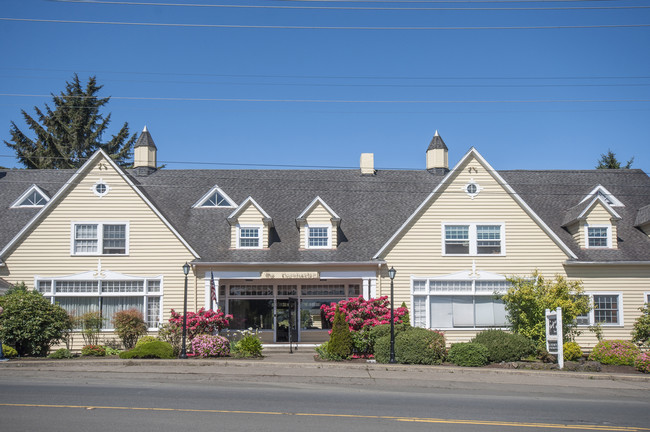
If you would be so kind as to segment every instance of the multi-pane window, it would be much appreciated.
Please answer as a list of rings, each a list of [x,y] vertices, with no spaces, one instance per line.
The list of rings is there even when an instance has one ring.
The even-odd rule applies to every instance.
[[[501,255],[504,253],[503,244],[503,224],[446,224],[444,227],[444,254],[449,255]]]
[[[260,236],[261,230],[259,227],[239,227],[239,248],[259,248],[261,244]]]
[[[102,330],[113,330],[113,317],[117,311],[129,309],[136,309],[142,313],[150,329],[157,328],[161,320],[162,284],[161,279],[98,280],[39,279],[36,284],[38,291],[53,302],[58,304],[71,314],[77,317],[89,312],[100,312],[102,317]]]
[[[588,227],[587,231],[588,243],[588,247],[609,247],[609,227]]]
[[[329,233],[330,231],[328,227],[308,227],[308,248],[324,248],[330,246]]]
[[[594,320],[596,323],[611,324],[619,324],[619,296],[615,294],[613,295],[593,295],[594,305]]]
[[[84,255],[93,255],[97,254],[114,255],[114,254],[123,255],[127,254],[127,229],[126,224],[81,223],[73,225],[73,254]]]
[[[231,207],[231,203],[220,193],[216,191],[206,199],[201,205],[201,207]]]
[[[504,303],[494,296],[494,292],[504,292],[508,286],[508,282],[504,280],[490,281],[455,280],[413,280],[413,319],[414,325],[427,328],[438,329],[507,327],[508,323]]]
[[[36,207],[43,206],[48,202],[37,190],[33,190],[30,194],[19,203],[18,206],[23,207]]]

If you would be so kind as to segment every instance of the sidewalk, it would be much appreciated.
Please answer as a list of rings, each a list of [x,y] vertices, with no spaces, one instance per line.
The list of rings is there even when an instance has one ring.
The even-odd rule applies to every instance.
[[[329,362],[315,361],[313,347],[301,347],[290,354],[288,348],[265,349],[263,359],[235,359],[231,358],[171,360],[145,359],[124,360],[117,358],[79,358],[67,360],[33,359],[21,359],[0,363],[0,376],[28,377],[43,373],[60,376],[71,374],[78,376],[96,377],[100,374],[119,376],[135,374],[140,378],[188,381],[220,380],[225,381],[255,381],[257,377],[280,382],[323,383],[335,384],[343,381],[361,384],[371,384],[379,381],[408,383],[414,387],[433,387],[448,383],[459,386],[475,383],[492,383],[518,385],[537,385],[562,387],[625,388],[645,389],[650,390],[650,375],[643,375],[553,371],[546,371],[485,368],[367,363],[363,361],[353,362]]]

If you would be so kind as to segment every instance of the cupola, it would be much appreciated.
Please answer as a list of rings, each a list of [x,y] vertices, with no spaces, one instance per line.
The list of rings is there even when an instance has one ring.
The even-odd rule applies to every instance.
[[[150,174],[156,170],[157,164],[157,149],[151,135],[145,126],[134,147],[134,162],[133,167],[137,176],[145,176]]]
[[[436,131],[430,143],[426,153],[426,169],[435,174],[446,174],[449,172],[448,161],[448,149],[437,130]]]

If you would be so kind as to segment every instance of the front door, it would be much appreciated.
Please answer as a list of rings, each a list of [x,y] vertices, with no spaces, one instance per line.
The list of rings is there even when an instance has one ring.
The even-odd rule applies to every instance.
[[[297,325],[298,319],[298,314],[297,299],[277,299],[276,308],[276,332],[275,336],[276,342],[298,342],[298,329]]]

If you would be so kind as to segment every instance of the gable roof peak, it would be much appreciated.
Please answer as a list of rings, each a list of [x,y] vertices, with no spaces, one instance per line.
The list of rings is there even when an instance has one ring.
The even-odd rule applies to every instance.
[[[439,149],[448,150],[447,146],[446,145],[441,137],[438,132],[438,130],[436,130],[434,135],[428,147],[427,151],[435,149]]]
[[[134,148],[141,147],[150,147],[156,149],[156,147],[152,137],[148,130],[146,126],[145,126],[134,146]]]

